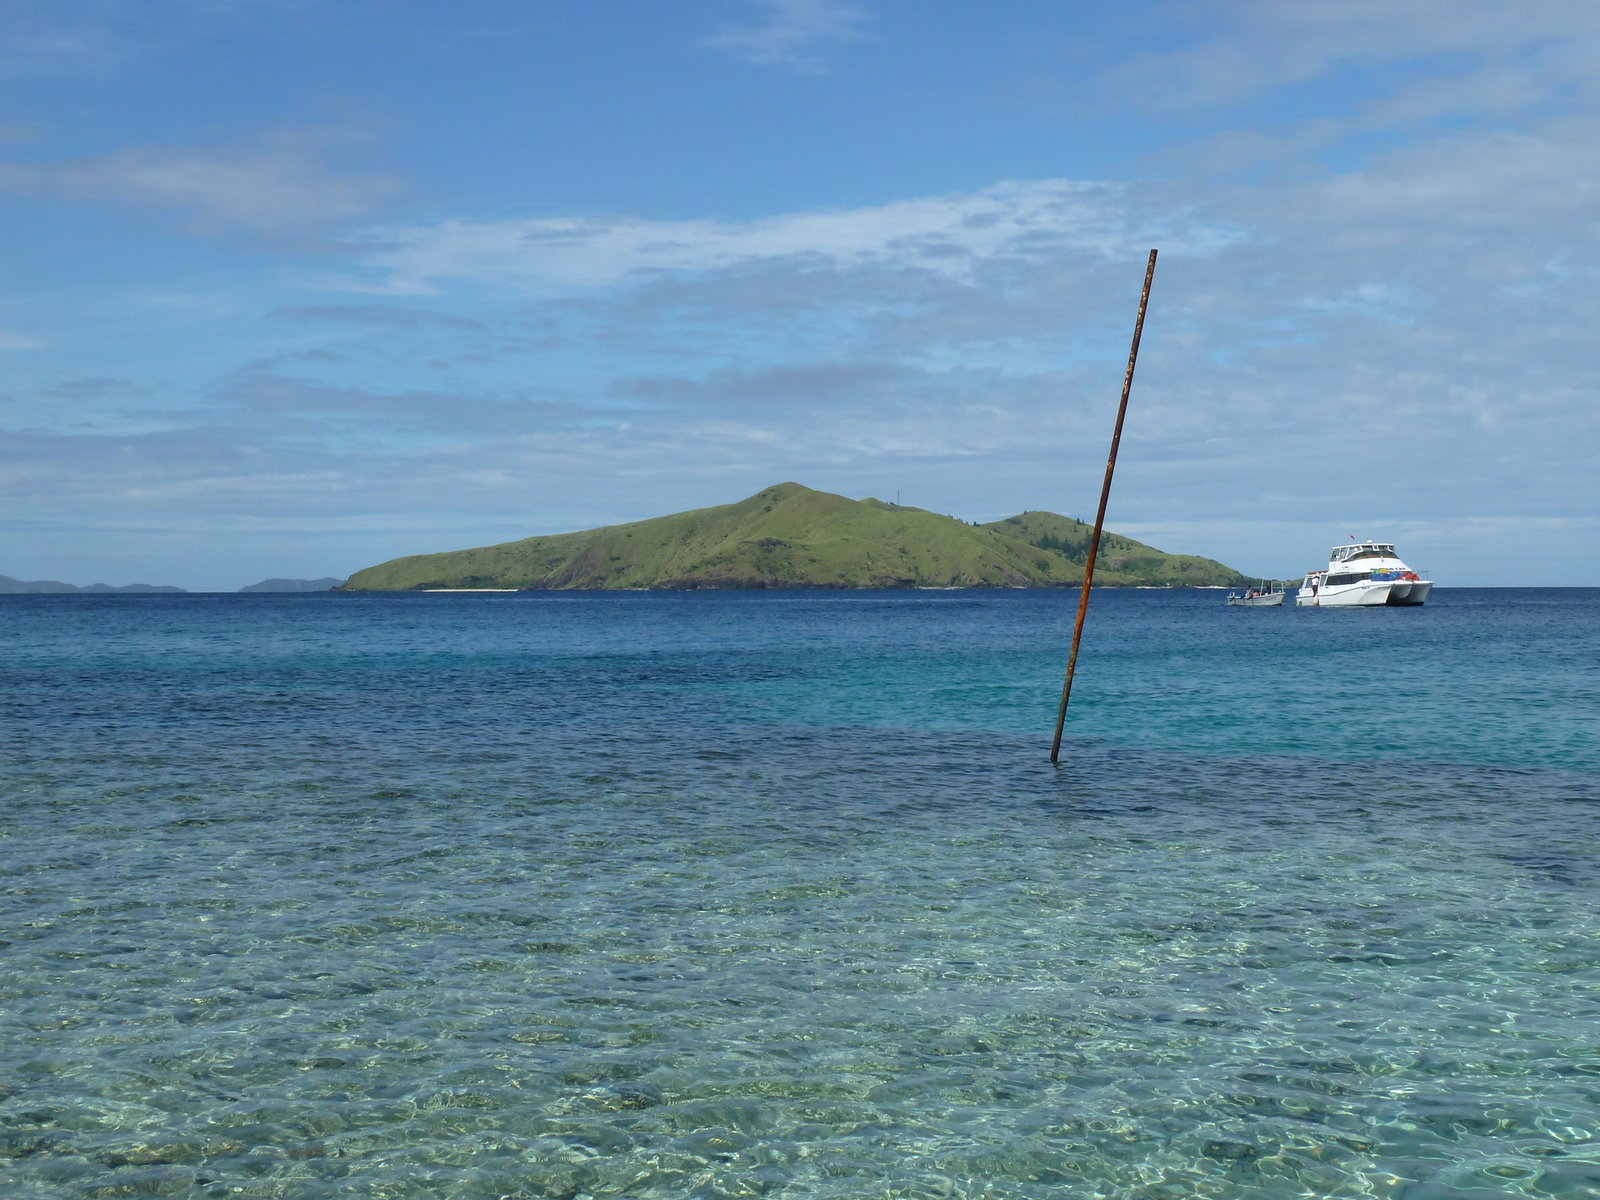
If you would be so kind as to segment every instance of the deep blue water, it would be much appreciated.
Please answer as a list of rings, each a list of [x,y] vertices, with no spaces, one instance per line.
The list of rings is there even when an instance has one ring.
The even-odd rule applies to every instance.
[[[1228,610],[1217,592],[1095,592],[1060,769],[1045,761],[1076,592],[68,596],[0,596],[0,838],[0,1195],[31,1197],[190,1196],[1371,1197],[1600,1197],[1600,590],[1438,590],[1422,610]]]

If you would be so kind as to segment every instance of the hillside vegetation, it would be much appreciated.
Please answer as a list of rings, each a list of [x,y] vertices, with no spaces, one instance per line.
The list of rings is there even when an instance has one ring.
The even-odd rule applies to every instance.
[[[537,537],[485,547],[395,559],[355,573],[342,587],[346,591],[493,588],[546,589],[601,589],[981,587],[1067,586],[1080,582],[1090,528],[1067,517],[1037,511],[979,527],[920,509],[844,497],[785,482],[732,504],[580,532]],[[1167,554],[1119,535],[1103,535],[1096,585],[1237,585],[1244,577],[1213,560]]]
[[[1197,556],[1166,553],[1127,537],[1103,529],[1094,580],[1096,585],[1118,586],[1241,586],[1256,582],[1214,560]],[[1063,556],[1075,564],[1080,579],[1094,527],[1089,524],[1046,511],[1032,511],[980,527]]]

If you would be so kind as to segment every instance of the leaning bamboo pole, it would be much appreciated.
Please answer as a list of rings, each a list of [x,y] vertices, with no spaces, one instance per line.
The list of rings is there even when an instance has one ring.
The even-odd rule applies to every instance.
[[[1157,250],[1151,248],[1115,424],[1099,504],[1087,557],[1076,620],[1049,760],[1055,764],[1058,760],[1064,725],[1080,644],[1114,471],[1157,257]]]

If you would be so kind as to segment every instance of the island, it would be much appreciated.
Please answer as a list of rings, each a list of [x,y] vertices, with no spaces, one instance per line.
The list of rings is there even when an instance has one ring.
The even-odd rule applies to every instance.
[[[275,577],[260,582],[242,587],[237,590],[242,593],[297,593],[330,591],[340,586],[345,581],[334,577],[326,577],[309,580],[304,579]]]
[[[86,593],[100,594],[111,593],[136,594],[186,594],[186,589],[169,585],[153,585],[138,583],[120,586],[114,586],[101,583],[79,586],[53,580],[24,581],[0,574],[0,594],[53,594]]]
[[[483,547],[398,558],[355,572],[339,590],[351,591],[890,588],[929,587],[1058,587],[1080,585],[1092,528],[1081,521],[1047,512],[1030,512],[981,525],[871,498],[858,501],[789,482],[770,487],[736,503],[579,532],[535,537]],[[1094,579],[1095,586],[1240,586],[1249,580],[1220,562],[1196,556],[1169,554],[1118,534],[1104,533]]]

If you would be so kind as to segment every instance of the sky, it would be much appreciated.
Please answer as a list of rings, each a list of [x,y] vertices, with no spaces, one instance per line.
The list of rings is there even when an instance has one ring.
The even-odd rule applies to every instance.
[[[269,576],[341,577],[382,560],[727,504],[781,480],[985,521],[1036,508],[1092,519],[1148,249],[1161,251],[1107,525],[1167,551],[1208,555],[1255,576],[1297,577],[1351,535],[1395,541],[1407,562],[1446,585],[1600,585],[1600,6],[1589,0],[1206,0],[1182,3],[880,0],[0,0],[0,575],[228,591]]]

